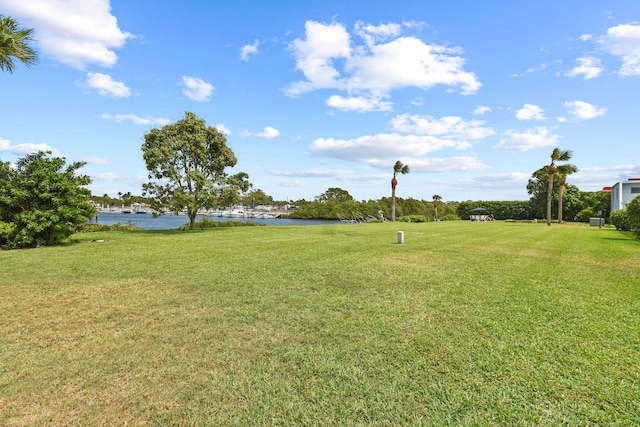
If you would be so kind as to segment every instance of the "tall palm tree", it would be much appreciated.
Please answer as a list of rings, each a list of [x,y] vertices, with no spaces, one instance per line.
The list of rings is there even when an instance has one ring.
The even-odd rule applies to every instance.
[[[555,163],[557,161],[566,161],[570,160],[572,156],[572,152],[569,150],[562,150],[557,147],[552,151],[551,158],[551,162],[548,168],[549,180],[548,186],[547,205],[547,225],[550,226],[551,224],[551,210],[553,187],[554,175],[557,169]]]
[[[33,40],[33,29],[22,29],[18,27],[18,23],[11,17],[0,15],[0,70],[12,73],[14,68],[14,57],[28,67],[36,64],[38,60],[37,52],[28,44]]]
[[[393,178],[391,182],[392,192],[392,205],[391,220],[395,222],[396,201],[395,194],[397,183],[396,175],[401,174],[405,174],[409,173],[409,166],[403,164],[399,159],[394,166],[394,171]]]
[[[574,173],[578,171],[577,167],[571,164],[564,164],[558,166],[556,172],[559,178],[559,184],[558,207],[558,223],[562,225],[563,219],[563,196],[565,188],[567,176]]]
[[[437,210],[438,202],[442,200],[442,197],[437,194],[434,194],[433,197],[433,202],[435,214],[435,220],[438,221],[438,212]]]

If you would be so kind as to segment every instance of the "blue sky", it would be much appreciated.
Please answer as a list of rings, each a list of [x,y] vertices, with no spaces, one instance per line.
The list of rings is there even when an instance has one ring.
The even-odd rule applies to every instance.
[[[445,200],[527,200],[526,183],[532,172],[548,162],[554,146],[574,151],[572,162],[581,170],[567,181],[585,191],[595,191],[630,177],[640,177],[640,2],[634,0],[415,1],[411,0],[244,1],[0,0],[0,12],[35,30],[40,61],[33,69],[18,65],[13,73],[0,73],[0,160],[12,162],[29,152],[47,148],[71,161],[87,161],[82,171],[93,178],[93,194],[140,193],[147,174],[140,148],[146,131],[182,118],[189,110],[225,132],[239,162],[231,172],[247,171],[254,186],[279,200],[313,199],[331,187],[341,187],[360,201],[389,196],[393,165],[398,159],[410,166],[412,172],[399,178],[397,196],[429,200],[437,193]]]

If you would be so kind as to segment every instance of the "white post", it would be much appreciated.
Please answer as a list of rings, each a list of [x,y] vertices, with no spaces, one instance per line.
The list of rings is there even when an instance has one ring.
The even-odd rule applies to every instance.
[[[404,242],[404,232],[402,231],[398,231],[397,236],[398,244],[403,244]]]

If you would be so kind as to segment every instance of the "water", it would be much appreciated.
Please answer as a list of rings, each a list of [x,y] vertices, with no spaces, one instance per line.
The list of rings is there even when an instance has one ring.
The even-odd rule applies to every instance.
[[[97,218],[97,224],[112,225],[118,223],[124,224],[131,223],[142,229],[149,230],[158,230],[177,229],[189,223],[189,217],[182,215],[163,215],[155,218],[150,214],[133,214],[111,213],[98,213]],[[232,221],[251,222],[269,225],[310,225],[333,224],[339,223],[338,221],[322,220],[289,219],[279,218],[271,219],[249,218],[232,218],[205,216],[208,220],[221,221]],[[198,215],[196,221],[202,220],[202,215]],[[96,218],[94,217],[91,222],[95,224]]]

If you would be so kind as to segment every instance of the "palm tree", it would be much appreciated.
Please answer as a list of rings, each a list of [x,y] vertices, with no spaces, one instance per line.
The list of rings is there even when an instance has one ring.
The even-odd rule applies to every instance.
[[[436,194],[434,195],[433,196],[433,202],[435,214],[435,220],[438,221],[438,213],[437,208],[438,202],[442,200],[442,197]]]
[[[562,225],[563,219],[563,196],[565,188],[567,176],[574,173],[578,171],[577,167],[571,164],[564,164],[558,166],[556,172],[559,178],[559,184],[558,207],[558,223]]]
[[[396,176],[400,173],[401,174],[405,174],[409,173],[409,166],[403,164],[399,159],[394,166],[394,171],[393,178],[391,182],[392,192],[392,207],[391,220],[395,222],[395,214],[396,206],[395,193],[397,182]]]
[[[14,57],[28,67],[36,64],[38,60],[37,52],[27,43],[33,41],[33,29],[22,29],[18,28],[18,23],[11,17],[0,15],[0,70],[12,73],[14,68]]]
[[[557,169],[555,163],[557,161],[566,161],[570,160],[572,156],[572,152],[569,150],[562,150],[556,146],[552,152],[551,157],[552,161],[548,167],[549,181],[548,185],[547,206],[547,225],[550,226],[551,224],[551,206],[553,189],[553,185],[554,175]]]

